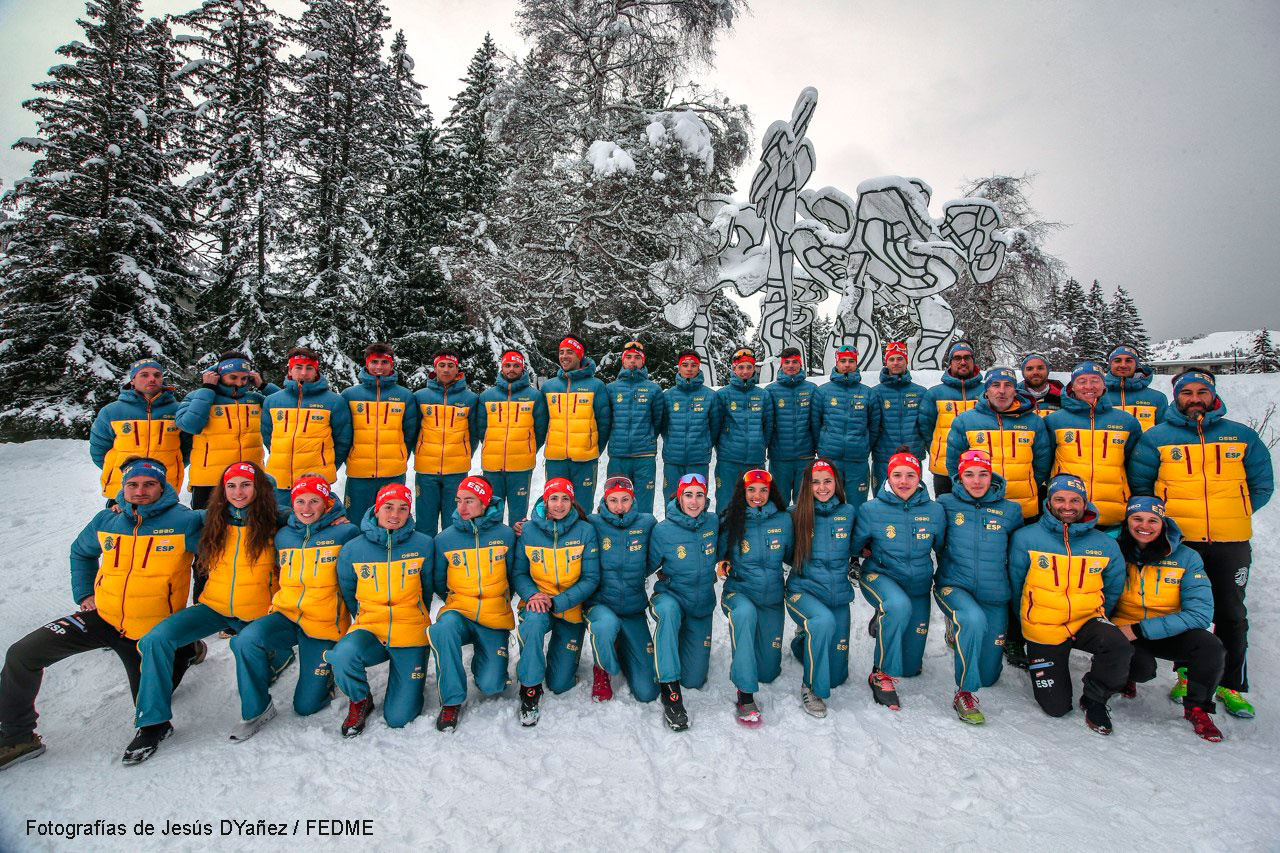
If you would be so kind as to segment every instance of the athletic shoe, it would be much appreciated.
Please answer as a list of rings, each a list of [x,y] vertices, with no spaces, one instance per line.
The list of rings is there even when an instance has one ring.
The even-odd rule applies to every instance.
[[[1170,700],[1177,703],[1182,703],[1186,696],[1187,692],[1187,667],[1180,667],[1175,670],[1177,674],[1177,678],[1174,685],[1171,689],[1169,695]]]
[[[194,650],[189,661],[189,666],[195,666],[204,662],[207,656],[208,650],[208,644],[203,640],[197,640],[194,644]]]
[[[900,710],[900,703],[896,688],[896,680],[877,670],[873,670],[869,677],[868,681],[874,699],[877,703],[885,706],[894,711]]]
[[[1207,741],[1217,743],[1223,740],[1222,734],[1213,722],[1211,716],[1199,707],[1186,707],[1184,711],[1184,718],[1192,723],[1195,732],[1198,736]]]
[[[519,716],[520,724],[525,727],[537,726],[540,715],[539,703],[543,691],[542,684],[530,687],[520,686],[520,703]]]
[[[1085,721],[1090,729],[1103,735],[1110,735],[1113,729],[1108,707],[1105,702],[1098,702],[1086,699],[1082,697],[1080,701],[1080,706],[1085,714]]]
[[[1023,670],[1027,670],[1029,662],[1025,642],[1006,642],[1004,649],[1004,653],[1006,661],[1009,665]]]
[[[748,728],[758,728],[763,724],[760,711],[752,696],[739,691],[735,705],[737,721],[741,725]]]
[[[1131,700],[1137,698],[1137,681],[1129,680],[1121,691],[1120,694],[1123,698]]]
[[[341,735],[345,738],[353,738],[362,733],[365,728],[369,715],[374,711],[374,701],[370,697],[359,701],[353,700],[349,704],[349,712],[341,728]]]
[[[827,706],[822,698],[817,696],[810,687],[802,687],[802,697],[801,695],[802,707],[806,713],[816,718],[826,718],[828,711]]]
[[[439,732],[452,732],[456,730],[460,715],[461,705],[446,705],[441,707],[436,719],[436,727]]]
[[[0,772],[17,764],[37,757],[45,752],[46,748],[38,734],[32,733],[28,738],[15,744],[5,745],[0,745]]]
[[[279,656],[275,651],[268,654],[268,664],[269,668],[268,687],[272,686],[280,677],[287,668],[293,663],[296,658],[296,652],[290,647],[282,661],[278,662]]]
[[[969,691],[958,690],[955,694],[953,701],[953,708],[962,722],[978,725],[985,723],[985,718],[980,709],[977,697]]]
[[[601,702],[610,701],[613,697],[613,693],[609,673],[598,666],[593,666],[593,684],[591,694],[592,701]]]
[[[1256,715],[1253,707],[1238,691],[1219,686],[1216,692],[1216,697],[1223,705],[1228,714],[1240,718],[1251,719]]]
[[[237,724],[230,735],[230,741],[238,743],[244,742],[249,739],[276,716],[276,709],[272,699],[265,710],[257,716],[248,720],[244,720]]]
[[[171,723],[167,722],[142,727],[138,729],[134,738],[127,747],[122,759],[123,764],[128,766],[142,763],[154,754],[158,748],[159,744],[173,733],[174,729]]]
[[[688,715],[683,703],[679,682],[670,682],[660,684],[662,703],[664,707],[664,719],[668,727],[674,731],[684,731],[688,729],[690,724]]]

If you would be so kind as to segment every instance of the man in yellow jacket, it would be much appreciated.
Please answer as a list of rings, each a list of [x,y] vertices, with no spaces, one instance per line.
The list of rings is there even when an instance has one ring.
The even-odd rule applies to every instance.
[[[327,381],[321,374],[318,352],[306,347],[295,347],[287,353],[287,378],[284,389],[265,398],[261,427],[263,443],[269,454],[265,468],[277,485],[277,501],[283,511],[289,509],[291,500],[289,486],[308,473],[319,473],[330,485],[336,481],[338,469],[344,465],[352,445],[353,426],[350,407],[344,398],[331,390]]]
[[[477,415],[478,397],[468,386],[457,352],[446,350],[434,355],[432,371],[426,385],[414,394],[415,404],[419,411],[420,424],[414,458],[416,493],[417,531],[433,537],[452,516],[451,501],[463,479],[469,474],[474,453],[480,434],[480,421]]]
[[[182,432],[176,422],[179,404],[172,388],[166,387],[163,367],[153,358],[144,358],[131,365],[128,380],[116,400],[106,405],[99,411],[91,428],[89,446],[91,459],[101,471],[102,496],[112,503],[120,489],[119,472],[122,461],[129,456],[149,456],[165,465],[169,482],[177,493],[182,489],[184,467],[191,449],[191,436]]]
[[[549,419],[545,455],[546,479],[551,480],[559,477],[570,480],[581,503],[593,506],[598,460],[608,442],[612,425],[612,409],[604,383],[595,376],[596,363],[586,355],[585,344],[574,335],[567,335],[558,348],[559,373],[543,385]]]
[[[345,389],[341,396],[347,401],[353,428],[352,446],[347,458],[347,476],[344,505],[349,519],[358,526],[382,487],[396,483],[404,483],[410,450],[414,447],[418,432],[419,412],[412,392],[398,383],[393,347],[384,343],[373,343],[365,349],[365,368],[360,371],[359,384]]]

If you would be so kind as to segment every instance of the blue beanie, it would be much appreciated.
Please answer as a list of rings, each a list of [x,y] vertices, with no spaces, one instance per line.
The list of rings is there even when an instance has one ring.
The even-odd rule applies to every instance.
[[[1077,365],[1073,370],[1071,374],[1071,382],[1073,382],[1082,375],[1095,375],[1101,378],[1105,378],[1106,372],[1103,367],[1095,362],[1090,361],[1086,361]]]
[[[1140,361],[1139,355],[1133,347],[1121,344],[1111,351],[1107,358],[1109,363],[1119,356],[1127,355],[1133,358],[1135,362]]]
[[[215,369],[219,376],[225,376],[234,372],[241,372],[248,373],[252,371],[251,363],[247,359],[241,358],[228,358],[218,362]]]
[[[1057,491],[1069,491],[1078,494],[1087,504],[1089,500],[1085,484],[1080,478],[1069,474],[1059,474],[1050,480],[1046,489],[1046,496],[1050,497]]]
[[[962,341],[958,341],[951,346],[947,352],[947,357],[948,361],[957,354],[962,355],[966,354],[970,355],[974,355],[974,351],[971,345]]]
[[[130,380],[136,377],[137,373],[143,369],[148,368],[154,368],[163,372],[163,367],[154,358],[144,358],[135,362],[130,366],[129,373]]]
[[[1216,397],[1216,386],[1214,377],[1210,374],[1202,371],[1188,371],[1179,376],[1175,381],[1173,387],[1175,398],[1185,386],[1192,384],[1201,384],[1207,387]]]
[[[998,381],[1007,381],[1016,385],[1017,381],[1016,375],[1012,369],[1007,367],[994,367],[987,371],[984,378],[984,390],[990,388],[992,384]]]
[[[122,484],[134,478],[143,477],[155,479],[163,483],[166,478],[167,471],[164,465],[156,460],[146,459],[137,459],[125,466],[122,471]]]
[[[1021,368],[1024,372],[1028,363],[1033,360],[1040,360],[1044,362],[1047,368],[1049,365],[1048,359],[1042,354],[1035,351],[1024,356],[1021,362]]]
[[[1166,513],[1166,509],[1164,501],[1159,498],[1152,496],[1136,496],[1131,498],[1126,507],[1126,518],[1136,512],[1148,512],[1159,516],[1164,517]]]

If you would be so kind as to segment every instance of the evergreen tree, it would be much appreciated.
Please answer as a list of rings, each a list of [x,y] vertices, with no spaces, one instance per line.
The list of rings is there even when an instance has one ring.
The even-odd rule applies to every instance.
[[[1062,349],[1066,363],[1056,367],[1060,369],[1069,369],[1082,359],[1078,337],[1087,312],[1087,295],[1076,278],[1069,278],[1059,293],[1057,315],[1059,321],[1066,331],[1066,346]]]
[[[1124,287],[1118,286],[1111,300],[1108,310],[1107,348],[1123,343],[1133,345],[1140,354],[1145,354],[1150,345],[1150,339],[1133,299]]]
[[[491,208],[505,171],[499,152],[490,135],[495,118],[491,115],[494,92],[498,86],[500,71],[496,59],[498,50],[487,32],[482,44],[474,54],[462,79],[463,88],[454,98],[449,114],[443,122],[445,142],[455,160],[448,179],[454,191],[459,212],[485,213]]]
[[[0,432],[9,438],[85,434],[96,410],[115,396],[131,361],[143,356],[154,357],[172,373],[187,374],[184,335],[191,277],[183,259],[186,198],[173,179],[186,168],[186,153],[178,142],[180,95],[172,81],[168,30],[161,22],[144,28],[137,0],[89,0],[81,24],[85,37],[57,49],[68,61],[49,69],[49,79],[35,84],[38,95],[23,104],[38,116],[39,137],[20,139],[14,147],[39,154],[29,177],[19,180],[3,200],[20,215],[3,224],[8,251],[0,262],[0,389]]]
[[[1251,353],[1249,358],[1246,373],[1265,373],[1280,372],[1280,357],[1273,346],[1268,328],[1264,328],[1255,335]]]
[[[1080,362],[1086,360],[1101,362],[1105,360],[1108,344],[1104,328],[1104,323],[1107,317],[1107,306],[1100,283],[1095,279],[1092,284],[1085,301],[1083,312],[1079,315],[1075,329],[1075,338],[1077,346],[1077,357]]]

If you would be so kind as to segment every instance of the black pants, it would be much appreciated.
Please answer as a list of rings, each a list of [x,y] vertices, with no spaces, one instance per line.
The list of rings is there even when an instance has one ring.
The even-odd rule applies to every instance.
[[[942,495],[951,493],[953,489],[953,482],[949,476],[934,474],[933,478],[934,498],[938,497]]]
[[[1013,590],[1013,594],[1008,603],[1008,623],[1005,634],[1005,643],[1006,647],[1022,645],[1024,641],[1021,620],[1022,590]],[[1023,526],[1031,526],[1038,522],[1039,514],[1024,520]]]
[[[1136,682],[1148,682],[1156,676],[1158,658],[1182,662],[1187,668],[1187,692],[1183,705],[1187,707],[1199,707],[1209,713],[1215,712],[1214,695],[1222,675],[1225,655],[1223,644],[1215,635],[1204,629],[1193,629],[1183,633],[1158,640],[1140,639],[1133,640],[1134,651],[1129,670],[1129,679]]]
[[[1117,626],[1101,618],[1095,618],[1085,623],[1070,641],[1052,646],[1028,641],[1029,671],[1036,701],[1047,714],[1058,718],[1071,711],[1073,694],[1069,664],[1070,654],[1073,649],[1093,654],[1091,670],[1083,677],[1083,698],[1097,702],[1105,702],[1125,687],[1134,648]]]
[[[208,507],[208,503],[216,486],[190,486],[191,500],[190,504],[192,509],[204,509]]]
[[[117,654],[125,668],[132,696],[136,700],[140,676],[141,660],[136,641],[123,636],[94,611],[81,611],[55,620],[30,633],[9,647],[0,676],[0,745],[10,745],[23,741],[35,732],[38,715],[35,704],[46,667],[77,654],[97,649],[110,648]],[[177,649],[173,679],[175,689],[187,669],[194,650],[193,644]]]
[[[1214,632],[1221,641],[1225,651],[1225,661],[1221,683],[1224,688],[1245,692],[1249,690],[1247,672],[1248,624],[1245,594],[1252,559],[1250,542],[1223,542],[1219,543],[1189,542],[1187,544],[1201,556],[1212,587],[1214,602]]]

